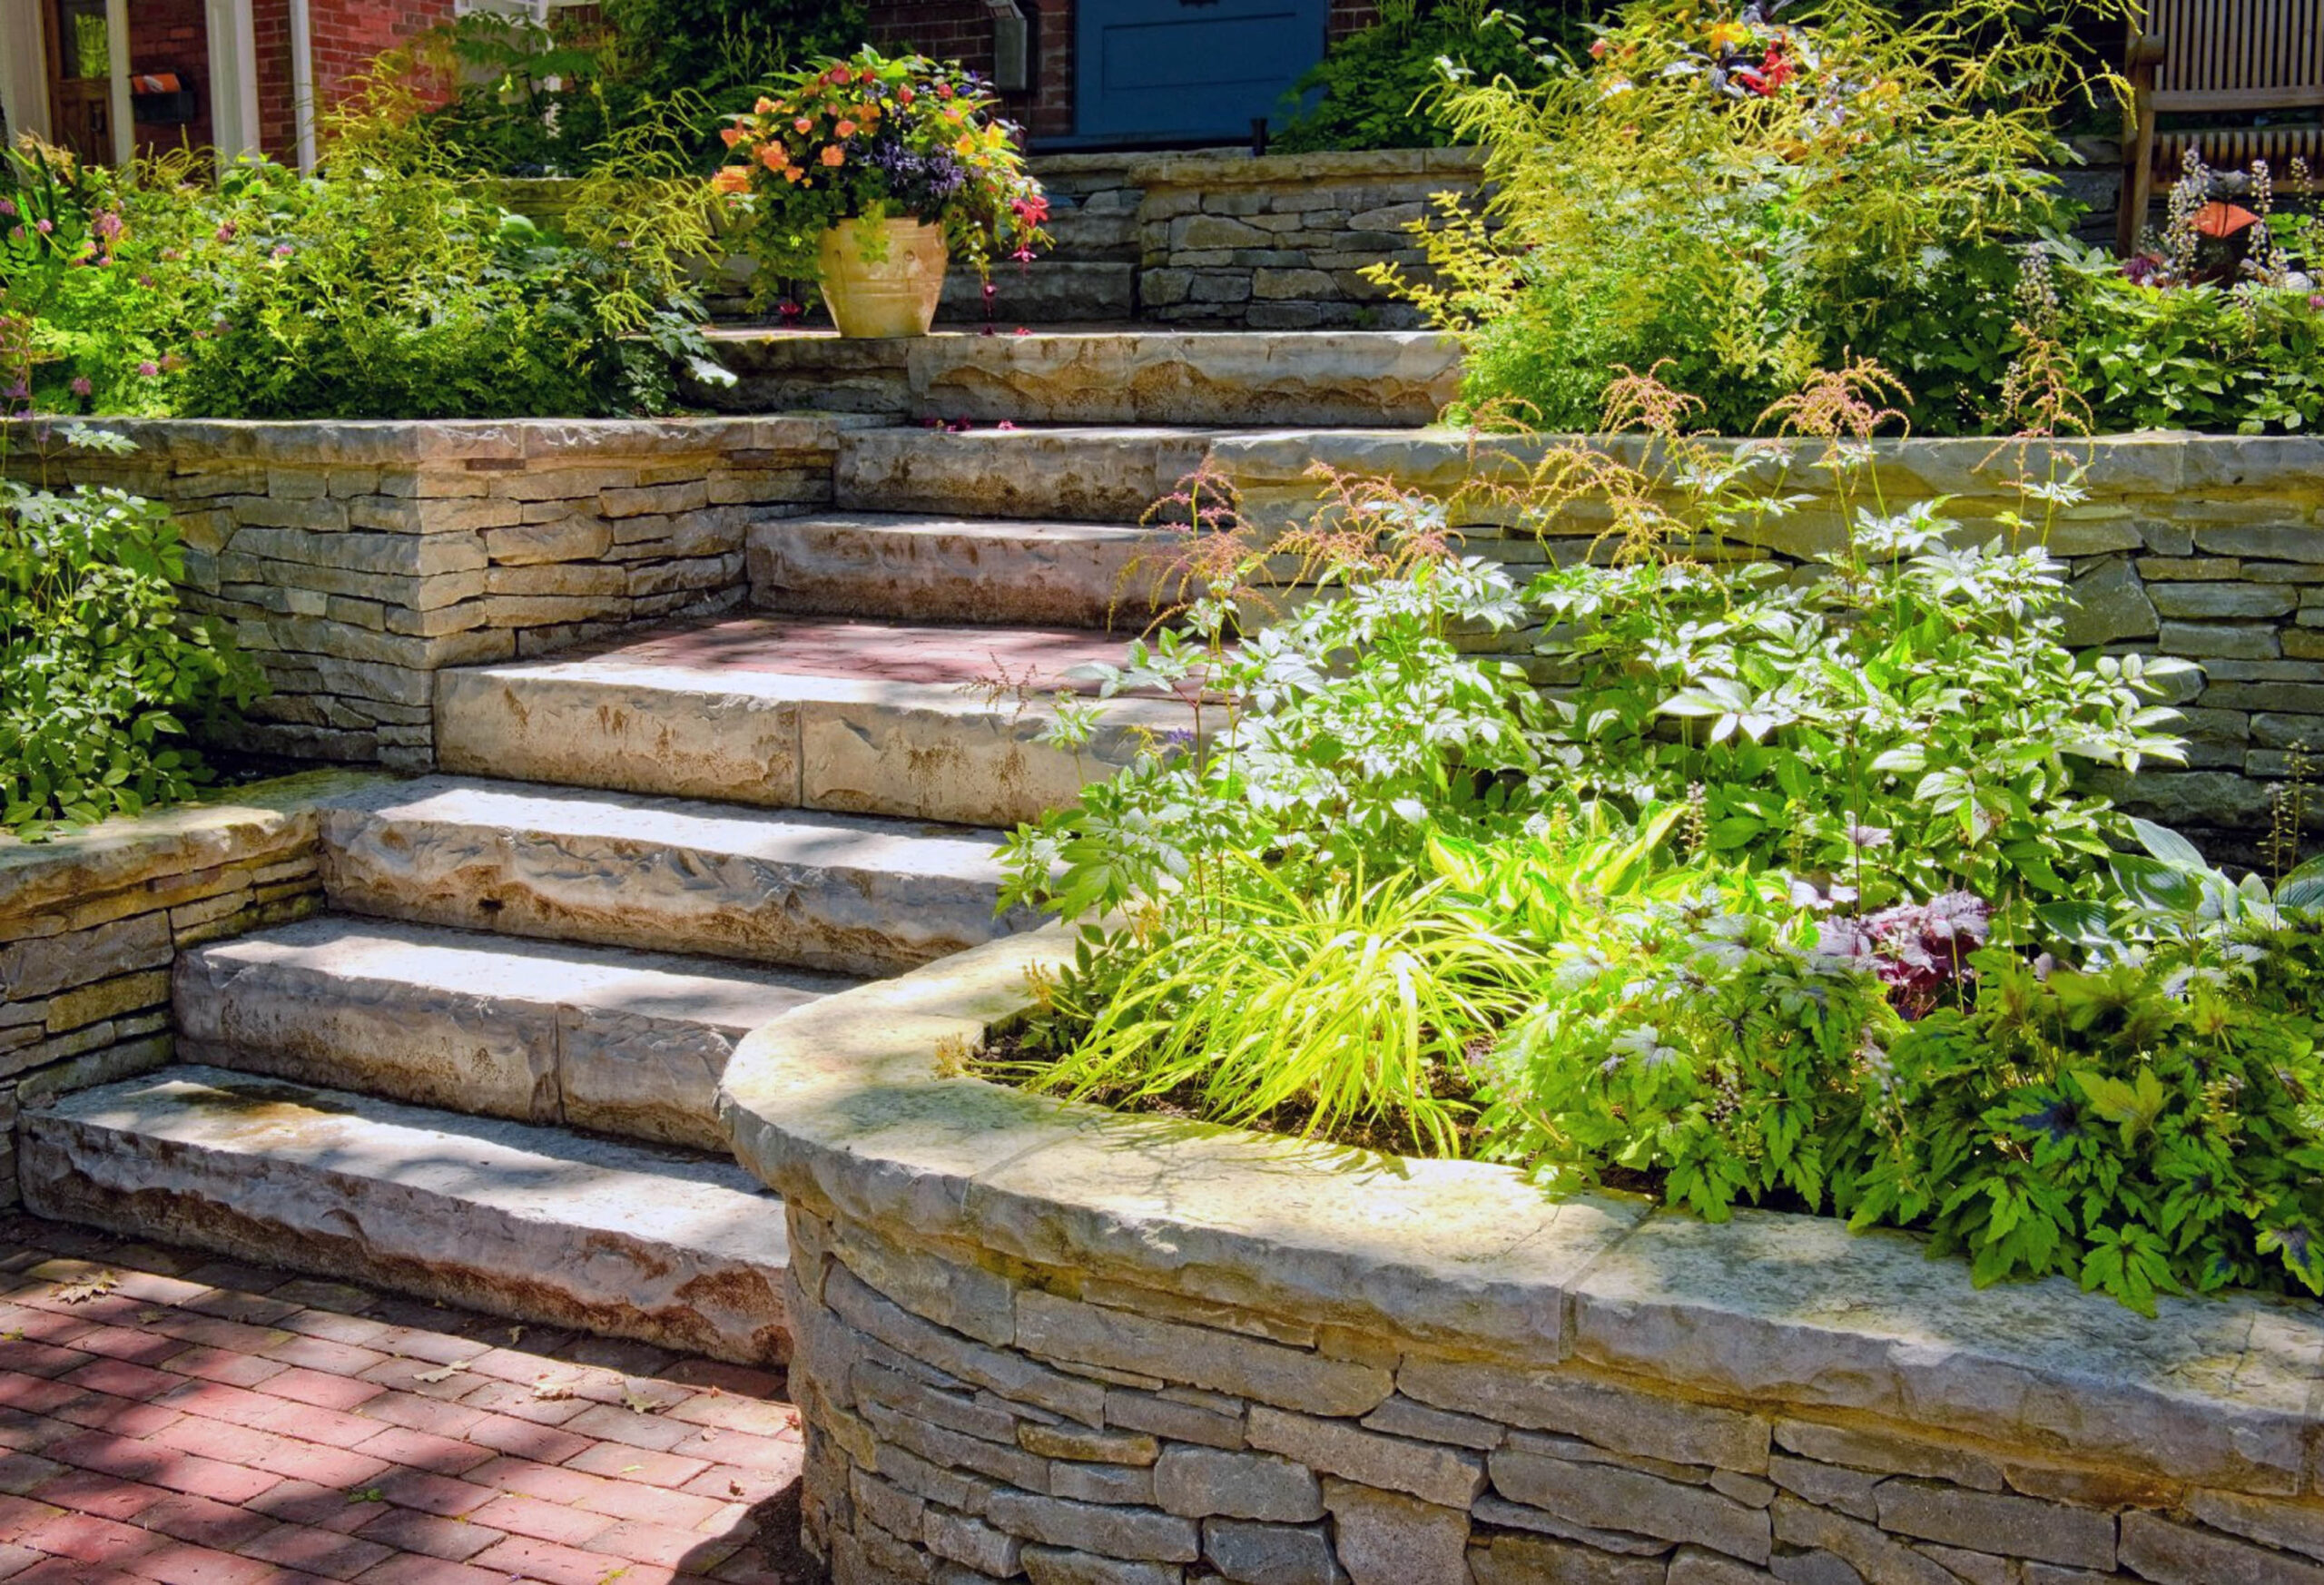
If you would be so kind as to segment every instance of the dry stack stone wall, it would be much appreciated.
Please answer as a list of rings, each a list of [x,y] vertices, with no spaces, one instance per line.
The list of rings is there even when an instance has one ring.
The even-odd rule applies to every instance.
[[[346,773],[320,772],[272,783],[227,798],[136,819],[118,820],[33,845],[0,837],[0,1206],[17,1204],[13,1126],[19,1108],[46,1097],[159,1068],[172,1053],[171,970],[177,952],[211,941],[305,917],[322,907],[315,798],[350,782]]]
[[[744,531],[753,519],[828,502],[837,429],[829,418],[783,418],[632,421],[324,422],[106,421],[136,448],[124,455],[43,452],[28,432],[5,450],[12,473],[124,487],[172,505],[185,536],[187,605],[231,622],[239,643],[261,663],[272,689],[236,731],[235,746],[297,756],[424,770],[433,763],[432,681],[438,670],[548,652],[622,626],[733,607],[744,596]]]
[[[1916,1237],[1754,1210],[1717,1226],[1621,1195],[1550,1192],[1509,1169],[1472,1162],[1399,1161],[1278,1137],[1112,1113],[960,1077],[960,1056],[1019,1019],[1073,950],[1069,933],[1052,926],[819,1000],[754,1031],[725,1068],[719,1110],[739,1157],[785,1199],[792,1392],[805,1425],[804,1532],[840,1585],[2324,1585],[2324,1322],[2311,1300],[2168,1298],[2147,1318],[2063,1278],[1974,1289],[1960,1259],[1930,1260]]]
[[[1140,192],[1140,317],[1164,323],[1272,330],[1329,328],[1413,329],[1419,322],[1414,310],[1362,275],[1367,265],[1393,261],[1416,272],[1424,260],[1407,227],[1429,213],[1435,193],[1474,193],[1481,181],[1482,159],[1473,150],[1453,149],[1264,156],[1199,154],[1158,157],[1131,163],[1126,179]]]
[[[1539,1368],[1423,1349],[1409,1341],[1040,1267],[1005,1275],[793,1208],[794,1391],[807,1418],[806,1527],[828,1550],[835,1585],[970,1585],[1029,1578],[1033,1585],[1169,1585],[1213,1577],[1262,1585],[2317,1585],[2324,1580],[2324,1506],[2277,1493],[2202,1488],[2131,1468],[1878,1418],[1817,1416],[1775,1403],[1687,1398],[1665,1383],[1574,1366]]]

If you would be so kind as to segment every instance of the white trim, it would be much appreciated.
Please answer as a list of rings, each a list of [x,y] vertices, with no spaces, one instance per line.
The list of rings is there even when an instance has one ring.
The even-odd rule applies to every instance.
[[[301,173],[312,173],[318,162],[317,111],[313,62],[311,15],[310,0],[289,0],[292,107],[296,162]]]
[[[213,141],[223,161],[261,151],[255,32],[250,0],[207,0],[205,7]]]
[[[113,128],[113,161],[118,165],[127,166],[135,155],[135,135],[130,79],[131,61],[128,0],[106,0],[105,9],[108,51],[110,118]]]
[[[0,0],[0,106],[5,108],[6,123],[12,137],[30,133],[45,140],[54,136],[48,100],[47,63],[41,0]]]

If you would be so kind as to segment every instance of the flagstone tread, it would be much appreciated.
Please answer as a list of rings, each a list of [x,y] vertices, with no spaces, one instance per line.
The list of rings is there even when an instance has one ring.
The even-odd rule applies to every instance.
[[[592,654],[506,663],[440,674],[437,684],[437,753],[446,771],[777,808],[808,808],[1009,829],[1077,800],[1088,782],[1110,777],[1160,742],[1192,733],[1195,712],[1176,699],[1133,695],[1106,702],[1086,743],[1071,750],[1049,743],[1058,694],[1091,690],[1098,667],[1122,656],[1121,639],[1055,628],[970,627],[768,615],[672,628]]]
[[[631,1337],[745,1363],[768,1363],[787,1354],[780,1286],[787,1255],[781,1204],[733,1163],[497,1119],[484,1119],[199,1065],[188,1065],[65,1097],[19,1122],[19,1156],[25,1205],[35,1213],[380,1286],[531,1321]]]
[[[1111,524],[983,519],[944,514],[846,513],[765,519],[751,527],[746,543],[753,605],[775,611],[929,621],[1053,625],[1134,633],[1178,596],[1186,537],[1177,530]]]
[[[739,412],[832,405],[918,420],[1090,424],[1426,425],[1459,394],[1461,353],[1452,338],[1428,330],[1212,330],[1080,325],[945,332],[898,342],[852,341],[823,332],[789,329],[726,330],[714,334],[718,354],[739,379],[733,388],[699,393],[712,405]]]
[[[843,977],[748,967],[710,960],[527,940],[423,925],[330,916],[212,944],[179,956],[172,982],[181,1058],[455,1110],[724,1151],[729,1145],[714,1115],[716,1087],[733,1047],[753,1028],[857,981]]]
[[[515,935],[727,958],[862,976],[890,973],[1033,924],[1024,910],[999,918],[998,832],[827,812],[756,811],[691,801],[439,775],[365,791],[333,802],[322,810],[324,888],[334,911]]]

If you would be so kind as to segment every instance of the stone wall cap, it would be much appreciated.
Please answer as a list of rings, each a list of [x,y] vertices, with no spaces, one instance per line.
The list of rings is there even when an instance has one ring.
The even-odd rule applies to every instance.
[[[1128,166],[1128,183],[1150,192],[1166,188],[1214,188],[1265,185],[1296,185],[1305,182],[1384,180],[1438,173],[1474,180],[1482,177],[1484,153],[1473,148],[1305,153],[1254,156],[1247,150],[1157,154],[1133,160]]]
[[[1206,1125],[1114,1113],[943,1073],[948,1061],[1020,1018],[1032,1004],[1031,976],[1056,972],[1072,952],[1068,932],[1054,925],[812,1003],[753,1032],[728,1064],[718,1108],[741,1160],[789,1198],[911,1235],[1265,1312],[1392,1333],[1433,1349],[1538,1368],[1572,1358],[1716,1398],[1877,1414],[2248,1492],[2311,1491],[2306,1451],[2324,1367],[2324,1316],[2312,1305],[2250,1295],[2165,1302],[2152,1322],[2061,1279],[1975,1290],[1959,1262],[1926,1260],[1921,1239],[1897,1233],[1854,1235],[1830,1218],[1748,1212],[1715,1226],[1610,1194],[1554,1198],[1511,1169],[1477,1163],[1404,1160]]]
[[[169,458],[182,467],[214,462],[257,461],[314,467],[537,460],[566,457],[652,457],[737,450],[814,451],[833,449],[840,430],[863,421],[850,415],[803,412],[749,416],[677,417],[648,419],[583,418],[286,420],[109,418],[69,420],[84,428],[123,436],[142,452]],[[54,442],[68,420],[34,418],[0,421],[0,450],[31,451]]]
[[[389,778],[379,773],[326,770],[300,773],[212,793],[187,804],[140,816],[113,819],[33,843],[0,833],[0,919],[19,917],[133,884],[153,874],[217,867],[314,841],[318,808],[327,801]]]

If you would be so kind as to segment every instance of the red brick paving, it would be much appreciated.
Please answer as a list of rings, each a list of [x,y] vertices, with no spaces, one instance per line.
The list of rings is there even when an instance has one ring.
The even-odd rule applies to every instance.
[[[778,1375],[470,1314],[24,1218],[0,1219],[0,1583],[30,1585],[804,1585],[812,1577],[795,1551],[800,1434]]]

